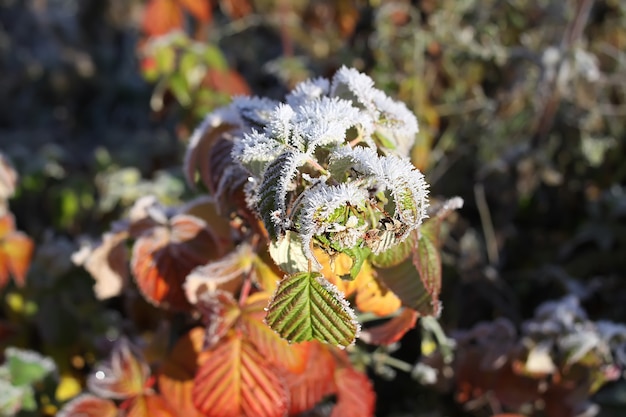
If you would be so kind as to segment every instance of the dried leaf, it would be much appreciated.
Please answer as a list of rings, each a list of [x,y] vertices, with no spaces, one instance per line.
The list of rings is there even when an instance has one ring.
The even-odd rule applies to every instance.
[[[131,260],[131,267],[137,284],[141,292],[147,300],[158,306],[181,310],[190,308],[183,289],[183,283],[188,274],[196,267],[205,264],[210,260],[218,255],[221,249],[218,245],[213,234],[204,221],[192,216],[180,214],[170,219],[167,224],[159,224],[144,232],[134,244]]]

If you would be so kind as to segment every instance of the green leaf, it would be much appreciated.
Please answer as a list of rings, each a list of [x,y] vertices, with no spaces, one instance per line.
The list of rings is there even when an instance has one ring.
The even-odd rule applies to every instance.
[[[432,293],[425,287],[416,268],[409,258],[403,262],[395,266],[388,268],[375,268],[376,275],[392,292],[398,296],[404,305],[417,311],[423,316],[438,315],[440,310],[438,296],[434,297]]]
[[[42,380],[56,369],[54,362],[50,358],[44,357],[37,352],[10,347],[5,350],[6,362],[8,366],[11,377],[11,381],[13,385],[18,386],[28,385]]]
[[[327,282],[319,272],[300,273],[287,276],[281,281],[269,304],[266,323],[282,337],[292,342],[299,342],[313,340],[317,340],[342,347],[350,346],[354,341],[359,330],[359,326],[354,313],[341,293],[331,284]]]
[[[369,248],[364,247],[345,248],[342,252],[348,255],[352,259],[353,263],[349,274],[341,276],[342,279],[349,280],[354,280],[359,273],[363,264],[366,260],[368,256],[371,252]]]

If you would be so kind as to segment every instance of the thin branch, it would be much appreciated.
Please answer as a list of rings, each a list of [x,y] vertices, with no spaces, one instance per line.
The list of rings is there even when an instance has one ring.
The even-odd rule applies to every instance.
[[[478,208],[484,235],[486,242],[487,253],[490,265],[497,265],[499,261],[498,249],[498,245],[495,233],[489,208],[486,199],[483,184],[479,183],[474,186],[474,191],[477,207]]]

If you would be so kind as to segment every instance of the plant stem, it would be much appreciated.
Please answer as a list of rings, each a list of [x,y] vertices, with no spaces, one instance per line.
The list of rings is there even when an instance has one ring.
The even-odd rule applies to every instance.
[[[249,295],[252,288],[252,284],[251,275],[252,269],[251,269],[244,279],[244,280],[240,294],[239,299],[239,307],[243,307]]]

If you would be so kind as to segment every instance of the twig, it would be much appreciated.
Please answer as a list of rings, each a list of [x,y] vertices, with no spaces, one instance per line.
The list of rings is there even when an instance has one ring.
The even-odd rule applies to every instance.
[[[486,242],[487,253],[490,265],[497,265],[499,261],[498,246],[490,212],[486,199],[483,185],[481,183],[477,183],[474,187],[474,192],[477,205]]]

